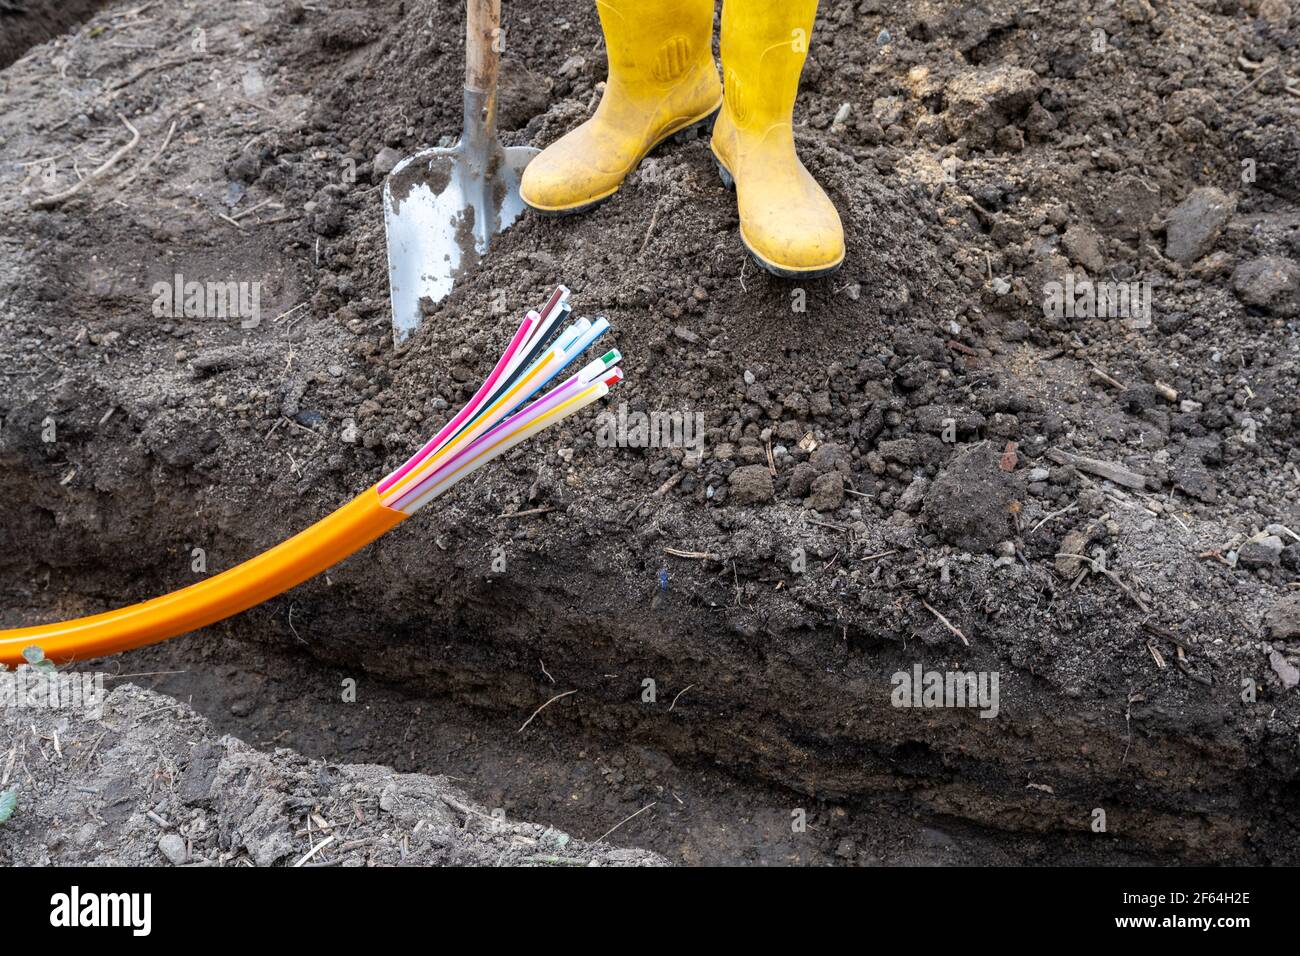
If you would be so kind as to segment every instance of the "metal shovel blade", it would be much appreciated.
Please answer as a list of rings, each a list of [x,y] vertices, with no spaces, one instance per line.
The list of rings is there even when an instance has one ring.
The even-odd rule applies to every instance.
[[[512,225],[525,208],[518,189],[522,171],[538,151],[528,147],[501,148],[494,140],[486,150],[478,150],[471,140],[464,138],[453,148],[423,150],[398,163],[386,180],[383,193],[389,264],[394,341],[400,343],[419,326],[425,311],[449,294],[457,277],[475,265],[488,251],[491,237]]]
[[[396,164],[384,183],[383,197],[389,264],[394,343],[401,344],[420,324],[426,310],[440,301],[450,292],[456,279],[487,254],[491,237],[509,227],[525,208],[518,189],[523,170],[538,150],[526,147],[502,148],[496,132],[496,92],[500,61],[500,0],[466,0],[466,57],[462,135],[454,148],[424,150]]]

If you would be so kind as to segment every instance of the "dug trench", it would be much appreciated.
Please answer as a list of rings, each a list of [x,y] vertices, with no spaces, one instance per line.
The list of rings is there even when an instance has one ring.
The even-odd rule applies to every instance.
[[[1110,40],[1151,54],[1127,72],[1083,68],[1089,41],[1072,6],[922,4],[903,16],[868,3],[823,6],[800,100],[799,150],[842,210],[851,256],[839,276],[801,289],[759,273],[742,254],[733,198],[721,188],[699,134],[662,148],[612,201],[579,220],[521,219],[401,350],[390,341],[378,188],[396,158],[454,135],[459,121],[460,34],[423,4],[374,4],[330,13],[297,5],[174,4],[158,12],[159,51],[135,51],[136,16],[118,6],[6,70],[4,256],[0,261],[0,349],[4,350],[0,569],[6,626],[90,613],[192,583],[281,541],[391,470],[466,399],[510,334],[510,319],[566,282],[579,315],[608,314],[628,373],[610,407],[704,415],[704,449],[610,447],[593,415],[513,454],[327,575],[220,625],[108,663],[116,674],[187,700],[218,727],[261,746],[456,775],[476,800],[595,839],[624,819],[618,838],[684,862],[1293,862],[1300,857],[1297,796],[1296,508],[1295,135],[1289,35],[1252,4],[1090,11]],[[595,11],[574,1],[541,15],[527,3],[506,4],[512,46],[500,111],[508,142],[543,146],[588,114],[602,76]],[[262,318],[159,315],[153,286],[176,276],[261,283]],[[922,668],[999,675],[998,710],[895,707],[894,675]],[[1151,284],[1151,318],[1046,313],[1043,290],[1070,274]],[[76,179],[44,183],[26,163],[61,153],[100,163],[125,137],[125,115],[145,142],[112,176],[48,210],[31,203]],[[1123,116],[1106,105],[1119,98],[1148,107]],[[1260,179],[1237,179],[1248,152]]]
[[[123,657],[112,669],[193,703],[223,730],[267,744],[289,743],[306,753],[463,774],[459,761],[486,768],[486,779],[469,779],[510,812],[550,820],[591,838],[626,806],[694,797],[681,831],[648,822],[623,838],[679,858],[706,860],[830,857],[833,852],[868,861],[1035,859],[1044,862],[1174,858],[1224,861],[1287,856],[1294,766],[1286,749],[1240,739],[1227,717],[1238,709],[1236,681],[1219,677],[1217,690],[1189,680],[1158,699],[1103,698],[1035,676],[1033,659],[1012,667],[983,641],[1069,632],[1084,647],[1122,646],[1143,639],[1102,594],[1084,616],[1045,613],[986,604],[996,579],[974,570],[946,601],[977,645],[962,652],[918,621],[899,631],[835,602],[818,613],[755,612],[753,584],[737,589],[739,566],[660,592],[652,574],[629,574],[617,529],[571,535],[563,516],[517,519],[549,524],[545,557],[511,557],[503,574],[486,572],[490,559],[463,521],[415,522],[311,585],[205,633]],[[16,551],[8,552],[4,579],[38,583],[29,600],[43,618],[74,615],[184,583],[189,542],[204,540],[210,556],[250,554],[307,520],[287,507],[226,508],[208,518],[212,498],[188,488],[184,472],[107,492],[61,493],[56,501],[20,467],[6,471],[5,522],[16,542],[60,540],[36,565]],[[890,676],[919,660],[960,662],[962,670],[1001,671],[1000,713],[986,720],[972,710],[913,711],[892,706]],[[809,846],[781,832],[789,814],[810,802],[827,825]],[[67,450],[72,460],[102,462],[120,442],[96,440]],[[723,819],[731,808],[738,819],[760,818],[736,846]],[[541,703],[574,690],[537,717],[528,738],[515,730]],[[362,681],[359,703],[342,704],[342,680]],[[604,800],[589,791],[598,766],[608,767]],[[1107,835],[1090,833],[1097,807],[1107,811]],[[584,794],[577,813],[556,797],[570,791]],[[960,843],[947,834],[955,825],[978,824]],[[100,407],[102,396],[80,396],[83,406]],[[765,576],[761,567],[748,566],[746,581]],[[661,690],[646,701],[647,677]],[[721,771],[727,786],[704,785]]]
[[[256,743],[291,746],[308,754],[468,776],[463,785],[478,798],[594,839],[628,807],[692,798],[621,838],[676,858],[703,861],[844,858],[886,862],[1201,860],[1285,859],[1295,796],[1289,754],[1238,739],[1225,715],[1236,709],[1236,682],[1220,681],[1218,694],[1198,683],[1161,701],[1105,702],[1059,693],[1027,665],[1009,668],[996,652],[959,652],[862,622],[836,623],[833,613],[759,624],[724,574],[690,594],[609,583],[610,545],[511,562],[508,574],[484,574],[477,545],[462,534],[431,549],[432,529],[406,525],[399,540],[383,543],[291,595],[190,638],[122,656],[108,671],[190,701],[222,730]],[[49,540],[53,512],[112,515],[88,533],[62,528],[69,554],[101,557],[87,565],[7,563],[6,577],[42,582],[42,615],[72,615],[144,593],[187,556],[175,543],[202,537],[222,553],[249,553],[292,528],[259,508],[195,524],[204,507],[177,482],[155,490],[176,506],[170,519],[133,492],[51,503],[35,499],[27,481],[5,487],[6,521],[20,540]],[[890,676],[917,661],[959,659],[963,670],[1001,671],[999,714],[986,720],[975,710],[914,710],[892,707]],[[980,576],[974,574],[961,618],[975,635],[1007,628],[979,613]],[[789,815],[805,808],[822,831],[804,843],[789,832]],[[572,692],[537,716],[526,737],[516,728],[545,701]],[[1072,631],[1080,643],[1101,642],[1101,631],[1086,626]],[[346,679],[361,681],[357,703],[343,702]],[[1097,807],[1106,811],[1106,834],[1091,833]],[[1066,630],[1066,621],[1046,616],[1033,626]],[[1096,607],[1107,631],[1124,626]],[[423,565],[423,575],[402,574],[409,561]],[[581,806],[565,807],[565,794],[581,795]],[[659,690],[646,700],[646,678]]]

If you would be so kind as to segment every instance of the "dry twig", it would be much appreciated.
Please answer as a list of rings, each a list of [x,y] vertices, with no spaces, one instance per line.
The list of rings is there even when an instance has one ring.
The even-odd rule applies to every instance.
[[[85,187],[103,177],[118,161],[135,147],[140,138],[139,131],[126,118],[119,115],[119,118],[131,133],[131,139],[111,155],[95,170],[68,189],[61,192],[33,200],[32,207],[36,209],[47,209],[56,207],[76,195]]]
[[[960,639],[965,646],[969,646],[969,642],[963,632],[925,600],[918,598],[923,606],[933,615],[952,633]]]
[[[539,713],[551,704],[563,698],[571,695],[577,693],[577,689],[554,696],[536,709],[517,731],[521,734]]]

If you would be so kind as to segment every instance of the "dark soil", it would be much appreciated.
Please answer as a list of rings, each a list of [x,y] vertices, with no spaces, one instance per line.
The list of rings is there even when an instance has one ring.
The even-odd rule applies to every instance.
[[[23,55],[31,47],[58,36],[85,20],[106,4],[106,0],[6,0],[0,0],[0,70],[8,66]]]
[[[304,752],[458,775],[476,799],[592,837],[652,801],[622,838],[684,861],[1298,862],[1300,704],[1286,677],[1300,650],[1294,597],[1300,578],[1300,264],[1300,13],[1278,2],[913,3],[904,10],[871,1],[823,4],[795,118],[800,155],[835,200],[847,228],[848,260],[838,275],[800,288],[755,269],[739,241],[734,197],[719,184],[704,133],[665,145],[606,204],[579,219],[522,218],[400,351],[391,346],[378,161],[453,141],[460,125],[461,25],[434,4],[167,4],[135,17],[109,9],[76,34],[6,70],[0,124],[0,383],[4,621],[13,625],[102,609],[190,583],[192,547],[218,572],[307,525],[404,460],[474,389],[526,310],[565,282],[579,314],[609,316],[627,373],[610,406],[705,415],[705,450],[602,448],[590,415],[548,432],[329,574],[232,621],[128,658],[126,671],[184,670],[159,685],[256,743],[287,739]],[[605,70],[594,5],[506,3],[508,47],[500,113],[507,143],[544,146],[590,112]],[[1001,713],[893,708],[890,675],[913,666],[1000,673]],[[178,273],[192,280],[262,282],[262,321],[154,316],[152,286]],[[1150,321],[1045,310],[1043,294],[1068,277],[1149,288]],[[124,116],[142,138],[111,174],[50,212],[29,203],[74,183],[128,140]],[[341,675],[367,676],[377,698],[362,718],[329,709]],[[817,839],[790,837],[794,807],[808,807]],[[527,729],[517,728],[541,703],[570,689]]]

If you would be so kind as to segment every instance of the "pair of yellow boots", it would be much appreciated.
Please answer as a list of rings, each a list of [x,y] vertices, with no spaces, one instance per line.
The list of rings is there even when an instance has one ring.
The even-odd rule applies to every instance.
[[[541,213],[559,215],[583,211],[611,196],[651,149],[673,134],[716,117],[711,146],[725,184],[736,186],[742,240],[758,262],[773,273],[787,277],[813,277],[834,272],[844,259],[843,227],[835,207],[798,158],[793,140],[793,108],[817,9],[817,0],[723,0],[720,52],[726,81],[721,83],[712,53],[714,0],[596,0],[608,51],[608,81],[594,116],[542,152],[526,169],[520,186],[524,202]]]

